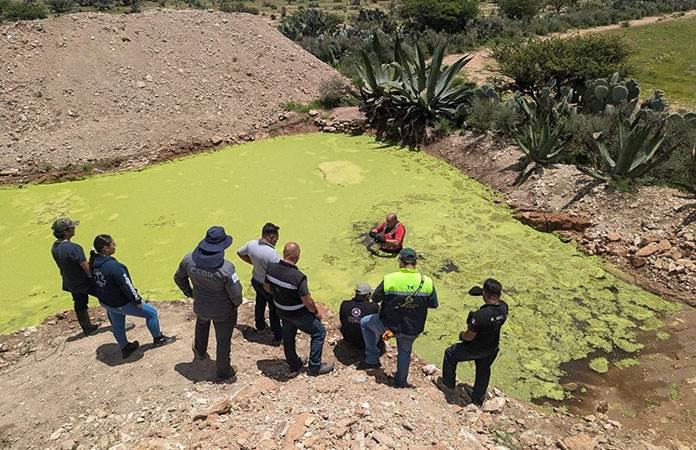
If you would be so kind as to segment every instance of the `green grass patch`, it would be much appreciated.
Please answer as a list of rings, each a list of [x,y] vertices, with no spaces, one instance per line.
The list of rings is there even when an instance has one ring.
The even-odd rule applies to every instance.
[[[625,37],[626,41],[631,43],[636,52],[632,59],[633,71],[632,75],[639,82],[642,89],[642,97],[648,97],[652,90],[658,89],[665,91],[667,98],[675,104],[687,108],[696,108],[696,44],[696,17],[682,18],[649,25],[629,28],[611,32]]]
[[[510,306],[510,319],[503,329],[501,354],[495,364],[493,383],[522,398],[543,397],[562,398],[560,364],[618,348],[637,348],[638,326],[645,321],[676,310],[678,306],[619,280],[604,269],[600,259],[583,255],[574,245],[561,243],[553,234],[541,233],[515,220],[509,207],[494,202],[495,194],[446,163],[424,153],[384,146],[367,136],[312,134],[264,140],[201,154],[131,172],[100,176],[73,182],[0,189],[0,269],[3,293],[0,297],[0,333],[35,324],[56,311],[71,308],[70,295],[60,290],[60,278],[49,251],[53,241],[49,225],[60,214],[81,220],[75,240],[88,250],[95,235],[109,232],[118,242],[117,258],[128,265],[135,284],[146,298],[159,300],[181,298],[172,278],[182,256],[193,249],[211,224],[223,225],[235,240],[227,255],[236,265],[245,284],[245,295],[251,298],[250,267],[235,257],[234,249],[257,236],[263,223],[271,221],[281,226],[281,243],[294,239],[302,245],[301,268],[306,272],[314,298],[336,309],[341,300],[351,296],[355,282],[366,281],[376,286],[385,274],[397,269],[396,260],[370,256],[359,237],[391,211],[396,211],[408,229],[406,244],[420,251],[422,271],[433,276],[442,305],[430,313],[426,330],[416,342],[415,350],[427,360],[440,364],[444,349],[456,341],[469,311],[480,307],[481,299],[467,295],[468,288],[490,276],[503,282],[505,299]],[[460,379],[473,380],[473,363],[461,363]]]

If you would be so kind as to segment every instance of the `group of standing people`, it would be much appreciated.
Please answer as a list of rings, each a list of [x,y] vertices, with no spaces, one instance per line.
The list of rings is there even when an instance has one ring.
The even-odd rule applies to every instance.
[[[385,341],[395,337],[397,346],[397,370],[393,378],[394,387],[406,387],[413,344],[425,327],[428,311],[438,307],[438,299],[433,280],[417,270],[418,255],[415,250],[403,247],[405,229],[392,212],[384,223],[371,231],[370,236],[388,252],[398,255],[399,270],[386,276],[373,292],[367,283],[357,284],[354,299],[343,302],[340,309],[341,331],[347,343],[365,352],[357,368],[361,370],[379,369]],[[265,223],[260,238],[249,241],[237,250],[238,257],[253,266],[251,283],[255,293],[255,328],[260,332],[268,328],[265,318],[267,308],[274,345],[282,344],[290,373],[297,373],[306,366],[308,375],[315,376],[330,373],[334,368],[333,363],[322,361],[322,353],[326,332],[321,313],[309,289],[307,276],[297,267],[302,252],[297,242],[286,242],[281,255],[276,250],[280,228],[272,223]],[[56,240],[51,250],[63,278],[63,289],[71,292],[79,322],[85,334],[93,333],[99,325],[91,323],[87,311],[88,294],[95,295],[106,310],[123,357],[127,359],[138,347],[138,342],[128,342],[125,331],[125,315],[144,317],[155,346],[166,345],[177,340],[161,333],[156,309],[143,301],[133,283],[127,268],[115,259],[116,243],[110,235],[98,235],[94,241],[94,249],[88,262],[81,247],[71,241],[79,222],[61,217],[52,224]],[[233,264],[225,258],[225,252],[234,240],[218,225],[210,228],[192,252],[185,255],[174,274],[174,281],[184,295],[191,298],[196,319],[193,352],[195,360],[209,359],[207,351],[211,323],[216,328],[216,379],[222,381],[235,375],[230,360],[232,333],[237,324],[237,309],[242,303],[242,286]],[[487,279],[482,288],[474,287],[469,294],[483,296],[485,304],[478,311],[469,314],[466,330],[460,334],[460,342],[449,347],[444,354],[442,388],[455,388],[457,362],[474,359],[476,366],[476,380],[471,401],[483,404],[490,375],[490,367],[497,355],[501,328],[507,318],[507,305],[501,299],[502,286],[495,280]],[[298,330],[308,334],[311,340],[309,358],[301,358],[295,349]]]

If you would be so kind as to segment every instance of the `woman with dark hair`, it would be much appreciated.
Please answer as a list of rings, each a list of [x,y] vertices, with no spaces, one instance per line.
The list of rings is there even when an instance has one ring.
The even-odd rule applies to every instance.
[[[138,341],[128,342],[125,329],[125,319],[126,315],[146,318],[147,327],[153,338],[154,346],[162,346],[174,342],[176,337],[168,337],[161,333],[157,310],[152,306],[144,302],[131,280],[129,272],[126,266],[119,262],[112,256],[116,251],[116,243],[111,236],[103,234],[97,236],[94,241],[94,251],[91,252],[89,265],[92,271],[97,296],[101,305],[105,308],[112,323],[113,334],[121,349],[123,359],[128,358],[139,346]]]

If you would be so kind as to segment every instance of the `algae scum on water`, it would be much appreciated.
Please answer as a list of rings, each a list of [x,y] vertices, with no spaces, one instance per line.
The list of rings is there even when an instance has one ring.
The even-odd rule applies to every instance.
[[[181,298],[171,278],[182,256],[193,249],[211,224],[223,225],[236,240],[227,255],[236,265],[243,280],[250,280],[250,267],[235,257],[234,249],[257,236],[263,223],[270,221],[280,224],[281,243],[294,239],[302,245],[301,267],[307,274],[315,298],[336,308],[341,300],[351,296],[354,283],[365,280],[376,286],[384,274],[396,268],[396,260],[369,256],[359,236],[394,209],[407,227],[406,243],[421,253],[420,269],[434,277],[442,306],[430,313],[426,331],[416,343],[417,352],[439,365],[444,348],[455,341],[469,310],[479,307],[480,298],[465,294],[472,285],[492,276],[500,280],[512,312],[502,336],[502,351],[494,367],[493,382],[523,398],[541,397],[562,398],[560,364],[592,355],[593,359],[617,349],[629,353],[640,350],[636,338],[639,329],[654,329],[662,325],[658,316],[676,309],[674,305],[611,276],[597,259],[581,255],[572,245],[564,244],[552,235],[539,233],[515,221],[507,207],[494,203],[492,193],[442,161],[422,153],[380,146],[372,138],[314,134],[255,142],[151,167],[141,171],[105,176],[74,182],[0,190],[0,271],[2,278],[0,331],[5,332],[36,323],[48,315],[71,306],[69,295],[60,291],[59,277],[49,251],[52,240],[50,224],[60,214],[81,220],[75,240],[88,250],[95,234],[110,233],[118,241],[118,258],[128,265],[140,293],[154,299]],[[461,363],[461,375],[471,380],[471,364]],[[245,295],[253,297],[248,282]]]

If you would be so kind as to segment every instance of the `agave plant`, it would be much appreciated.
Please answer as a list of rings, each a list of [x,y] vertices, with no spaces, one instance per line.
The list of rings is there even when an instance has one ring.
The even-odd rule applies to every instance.
[[[637,179],[645,175],[668,159],[675,147],[664,145],[667,134],[667,128],[668,120],[679,120],[669,116],[649,114],[644,111],[637,111],[626,118],[620,113],[614,139],[604,133],[595,133],[591,144],[601,155],[600,162],[596,168],[578,167],[584,172],[593,177],[608,183],[621,183]]]
[[[416,59],[411,58],[402,48],[398,39],[395,45],[393,57],[389,59],[375,35],[373,42],[373,49],[377,59],[374,63],[366,52],[361,52],[362,64],[358,69],[363,82],[360,93],[363,107],[371,124],[381,135],[395,139],[401,144],[416,145],[424,140],[427,128],[442,119],[455,117],[459,107],[463,106],[473,91],[466,85],[455,86],[454,81],[457,75],[472,58],[468,55],[461,58],[451,66],[444,66],[443,61],[445,50],[445,44],[438,45],[429,63],[423,51],[418,44],[415,49]]]
[[[535,163],[534,169],[539,165],[544,165],[554,162],[566,147],[569,141],[570,136],[565,129],[565,119],[575,113],[576,109],[570,103],[573,93],[572,89],[563,89],[560,99],[556,99],[551,93],[552,87],[542,89],[537,101],[523,96],[515,99],[518,108],[523,114],[525,118],[524,125],[513,130],[515,139],[520,149],[525,155],[522,161],[522,169],[520,175],[515,183],[519,184],[525,181],[532,172],[526,170],[531,163]]]

